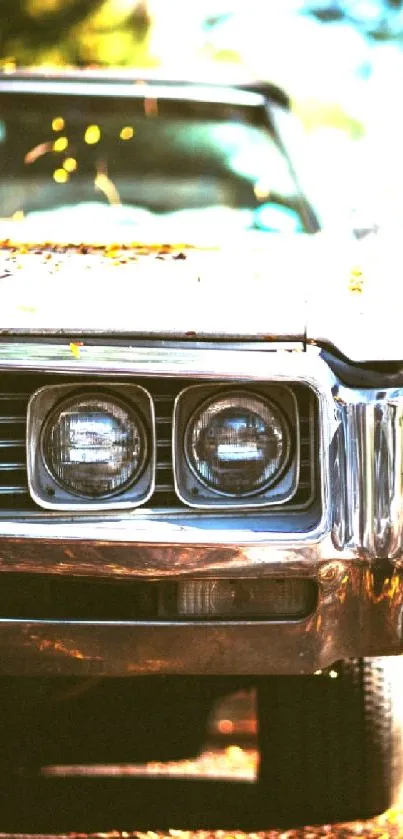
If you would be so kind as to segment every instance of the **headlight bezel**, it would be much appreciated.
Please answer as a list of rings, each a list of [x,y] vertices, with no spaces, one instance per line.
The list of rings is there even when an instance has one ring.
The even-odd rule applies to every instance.
[[[152,496],[155,484],[155,421],[153,400],[146,389],[136,384],[92,381],[73,384],[47,385],[36,391],[29,400],[27,415],[27,467],[29,492],[35,503],[46,509],[62,511],[91,511],[132,508],[142,505]],[[57,479],[46,461],[44,435],[51,419],[65,406],[80,398],[84,401],[89,398],[103,398],[125,408],[138,417],[144,428],[147,450],[140,468],[133,479],[120,488],[100,497],[87,496],[66,487]]]
[[[221,383],[192,385],[182,390],[175,399],[173,422],[173,459],[175,490],[180,500],[189,507],[197,509],[235,510],[239,509],[250,510],[284,504],[293,498],[298,488],[300,456],[300,441],[299,418],[297,399],[291,387],[282,384],[262,383],[235,383],[227,384]],[[189,424],[196,413],[208,404],[235,392],[239,394],[262,399],[274,407],[282,418],[290,441],[284,463],[278,475],[275,479],[260,489],[254,490],[247,494],[236,496],[208,487],[197,474],[185,450]]]

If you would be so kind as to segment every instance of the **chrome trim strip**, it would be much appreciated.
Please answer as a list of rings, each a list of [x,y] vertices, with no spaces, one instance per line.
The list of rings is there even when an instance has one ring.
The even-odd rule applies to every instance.
[[[0,343],[0,370],[42,371],[78,375],[95,373],[103,377],[112,373],[125,375],[192,378],[198,380],[236,379],[240,381],[301,381],[326,390],[327,397],[334,377],[316,348],[310,348],[305,352],[294,350],[287,351],[287,345],[273,353],[255,346],[253,350],[226,348],[216,348],[210,344],[208,348],[189,347],[185,344],[173,346],[157,346],[87,345],[80,342],[73,355],[70,343],[45,343],[45,338],[35,341],[24,342],[18,341]]]
[[[383,391],[359,390],[338,386],[333,391],[337,421],[337,431],[334,438],[330,469],[334,477],[334,487],[332,495],[332,534],[335,545],[341,549],[345,547],[359,548],[369,556],[398,558],[403,552],[403,485],[402,481],[403,423],[403,389],[397,390],[387,389]]]
[[[261,534],[260,543],[248,541],[248,531],[242,534],[243,538],[238,542],[228,533],[226,542],[218,543],[213,530],[202,543],[194,540],[201,535],[197,529],[177,529],[177,543],[170,543],[169,538],[172,534],[169,524],[153,531],[145,523],[134,529],[128,521],[120,519],[112,530],[108,524],[61,524],[42,521],[36,530],[34,525],[27,529],[24,524],[13,533],[9,525],[10,534],[0,536],[0,573],[37,573],[61,575],[124,578],[176,578],[180,576],[205,577],[253,577],[294,572],[315,573],[318,564],[325,562],[350,561],[357,558],[357,552],[346,548],[341,552],[334,544],[330,535],[320,541],[290,538],[282,542],[269,540],[267,534]]]
[[[80,544],[90,543],[122,547],[126,545],[137,546],[144,552],[147,547],[152,551],[169,547],[176,551],[185,547],[201,549],[212,546],[218,548],[227,546],[241,549],[255,546],[259,548],[268,549],[285,547],[291,550],[315,546],[329,535],[324,529],[324,522],[328,522],[328,516],[324,517],[315,528],[301,533],[258,531],[247,528],[247,520],[242,528],[232,529],[224,527],[223,520],[214,528],[214,517],[209,523],[211,529],[201,529],[198,525],[198,516],[189,516],[189,523],[176,523],[174,515],[141,515],[141,509],[127,515],[123,514],[110,519],[94,517],[93,521],[82,521],[83,516],[66,516],[56,515],[15,518],[10,520],[0,519],[0,556],[3,543],[12,540],[26,540],[39,543],[58,543],[77,551],[77,564],[79,564]]]
[[[157,82],[151,84],[133,79],[110,79],[106,81],[90,79],[88,84],[83,84],[83,80],[70,78],[66,80],[60,79],[56,76],[51,79],[29,78],[15,78],[11,75],[0,77],[0,94],[40,94],[87,97],[86,96],[130,98],[134,100],[151,99],[157,99],[192,102],[196,101],[208,104],[221,104],[237,106],[263,107],[266,101],[263,93],[256,92],[238,87],[216,86],[205,86],[201,83],[188,85]]]
[[[350,656],[376,656],[402,653],[402,625],[403,589],[402,570],[397,568],[392,572],[388,565],[374,569],[369,562],[351,562],[326,563],[317,569],[320,591],[317,609],[307,620],[292,622],[165,622],[156,623],[53,621],[0,619],[0,674],[28,675],[125,676],[163,673],[204,674],[240,674],[251,675],[312,673]]]

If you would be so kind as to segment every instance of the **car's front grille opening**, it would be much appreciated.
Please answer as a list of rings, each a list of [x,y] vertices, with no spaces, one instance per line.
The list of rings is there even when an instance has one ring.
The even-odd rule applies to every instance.
[[[0,512],[11,510],[30,511],[38,509],[28,493],[25,440],[26,434],[26,417],[28,402],[33,392],[44,385],[64,383],[75,383],[79,386],[85,385],[86,381],[94,381],[94,377],[65,377],[50,375],[28,374],[16,372],[0,374]],[[191,384],[196,384],[195,380],[169,379],[125,379],[124,381],[137,381],[150,392],[155,406],[157,455],[156,484],[154,494],[147,503],[147,508],[181,510],[188,509],[178,498],[175,492],[172,459],[172,417],[175,398],[180,391]],[[298,403],[300,442],[300,456],[298,489],[292,499],[281,507],[285,510],[299,510],[307,508],[318,497],[319,475],[317,400],[312,391],[305,384],[291,384]]]
[[[272,621],[301,620],[313,613],[317,603],[318,591],[316,582],[310,579],[286,578],[179,580],[110,580],[19,574],[10,572],[2,575],[0,590],[0,620],[13,620],[125,622],[220,621],[238,621],[247,620]]]
[[[26,453],[25,449],[26,415],[28,401],[30,394],[29,390],[24,392],[19,390],[19,376],[0,376],[0,509],[26,508],[29,503],[29,499],[26,475]]]

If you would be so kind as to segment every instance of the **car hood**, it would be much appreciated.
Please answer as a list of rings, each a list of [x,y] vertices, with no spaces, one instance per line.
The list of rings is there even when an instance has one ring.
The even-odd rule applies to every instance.
[[[4,247],[0,253],[0,332],[7,333],[34,331],[66,333],[115,333],[133,336],[179,338],[190,335],[200,338],[304,339],[306,318],[305,289],[299,253],[309,245],[305,238],[268,236],[253,243],[244,237],[241,241],[223,243],[220,247],[156,244],[121,246],[111,244],[103,247],[79,246],[28,246]]]
[[[65,335],[71,337],[88,334],[171,339],[297,341],[334,346],[338,352],[354,361],[402,360],[399,305],[388,307],[387,319],[385,300],[392,301],[400,282],[400,274],[387,246],[375,237],[359,242],[349,237],[294,235],[247,234],[215,247],[178,244],[105,245],[101,246],[28,244],[5,241],[0,249],[0,335]]]

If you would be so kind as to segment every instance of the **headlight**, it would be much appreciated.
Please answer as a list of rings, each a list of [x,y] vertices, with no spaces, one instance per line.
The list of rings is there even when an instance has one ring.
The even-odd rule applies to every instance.
[[[300,444],[298,404],[292,388],[282,384],[258,383],[252,386],[225,387],[213,384],[194,385],[182,390],[176,399],[174,411],[174,475],[176,491],[180,499],[190,507],[218,509],[250,509],[284,503],[292,498],[298,487]]]
[[[288,460],[290,452],[290,435],[284,418],[279,408],[263,397],[242,391],[231,391],[210,400],[202,405],[191,418],[188,424],[185,437],[185,453],[191,467],[200,480],[215,492],[237,497],[250,495],[268,487],[279,478]]]
[[[101,390],[98,383],[90,382],[84,386],[70,385],[53,385],[42,387],[33,394],[28,404],[27,427],[27,461],[29,490],[34,501],[44,508],[62,510],[97,510],[107,508],[130,508],[145,503],[152,495],[155,483],[155,423],[153,402],[148,391],[137,384],[104,382]]]
[[[120,492],[134,482],[143,468],[147,454],[147,439],[144,424],[138,412],[114,398],[101,394],[93,397],[70,399],[55,409],[45,424],[42,434],[42,445],[44,461],[51,474],[66,490],[91,498],[102,498]]]

